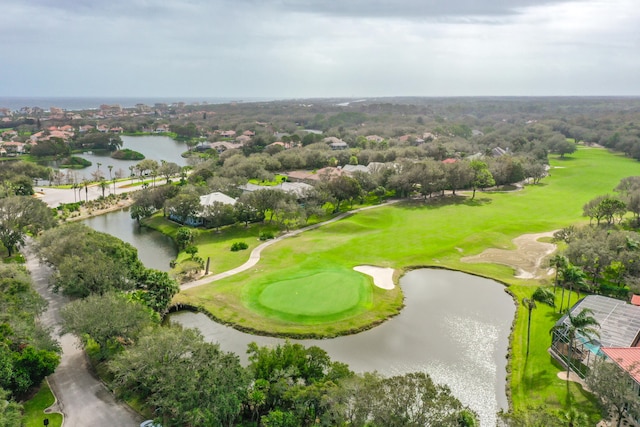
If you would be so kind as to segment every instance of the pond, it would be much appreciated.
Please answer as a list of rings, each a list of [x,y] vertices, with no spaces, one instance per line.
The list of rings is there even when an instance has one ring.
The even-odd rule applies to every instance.
[[[183,142],[178,142],[166,136],[160,136],[151,135],[147,136],[121,136],[123,143],[122,148],[127,148],[144,154],[145,158],[159,161],[164,160],[168,162],[173,162],[181,166],[186,166],[188,161],[180,155],[189,147]],[[103,171],[105,178],[110,179],[108,166],[112,166],[112,173],[120,172],[124,178],[130,175],[129,167],[136,165],[140,161],[134,160],[119,160],[111,158],[109,153],[94,153],[89,152],[76,155],[93,163],[87,168],[75,170],[70,170],[64,169],[65,173],[75,175],[77,183],[85,179],[92,180],[91,174],[97,170],[97,163],[101,163],[100,170]]]
[[[405,297],[405,307],[399,315],[368,331],[353,335],[324,340],[295,340],[305,345],[315,345],[326,350],[332,359],[346,363],[356,372],[377,371],[385,375],[401,374],[413,371],[426,371],[435,381],[449,386],[454,395],[480,415],[482,426],[496,425],[496,412],[508,407],[506,395],[506,365],[510,331],[516,308],[510,295],[506,293],[503,285],[491,280],[453,271],[434,269],[417,269],[405,274],[400,281]],[[254,341],[263,346],[283,341],[279,339],[250,335],[212,321],[202,313],[180,312],[171,315],[171,320],[184,326],[198,328],[209,341],[218,342],[223,350],[231,351],[239,355],[243,363],[247,363],[246,346]]]
[[[100,215],[89,218],[82,222],[97,231],[103,232],[114,236],[132,245],[137,248],[139,258],[146,267],[164,271],[170,271],[170,262],[175,259],[177,252],[176,246],[171,238],[157,231],[147,228],[138,226],[136,222],[130,216],[129,209],[124,209]]]

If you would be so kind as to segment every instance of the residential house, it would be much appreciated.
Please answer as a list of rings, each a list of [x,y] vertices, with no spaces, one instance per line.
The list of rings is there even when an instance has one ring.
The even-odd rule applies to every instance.
[[[509,150],[507,149],[503,149],[500,147],[494,147],[491,151],[493,157],[500,157],[509,154]]]
[[[577,315],[584,309],[591,309],[591,314],[599,324],[599,337],[586,337],[578,334],[574,343],[569,343],[568,337],[561,326],[569,324],[569,317],[565,315],[556,322],[556,327],[552,339],[552,344],[549,350],[552,356],[566,366],[569,346],[572,344],[572,359],[570,363],[571,369],[581,375],[583,365],[589,366],[595,359],[595,357],[604,355],[602,348],[631,348],[640,346],[640,306],[636,306],[617,299],[598,295],[589,295],[576,303],[570,310],[571,315]]]
[[[336,137],[328,137],[323,139],[323,142],[328,143],[332,150],[344,150],[349,148],[347,143],[340,139]]]
[[[242,144],[244,144],[250,141],[251,141],[251,137],[246,135],[241,135],[236,138],[235,139],[236,142]]]
[[[301,200],[305,198],[305,193],[311,189],[313,189],[313,186],[302,182],[286,182],[286,181],[274,186],[262,186],[250,183],[245,184],[239,187],[239,188],[245,192],[252,192],[260,190],[269,189],[273,189],[282,191],[288,194],[291,194],[295,196],[297,200]]]
[[[232,149],[237,149],[242,148],[243,144],[225,141],[219,141],[208,144],[208,148],[214,149],[219,153],[221,153],[227,150]],[[206,146],[206,144],[203,145]]]
[[[422,136],[422,139],[426,141],[432,141],[438,138],[437,137],[435,134],[434,134],[430,132],[424,132]]]
[[[604,347],[600,349],[608,359],[617,364],[623,371],[627,373],[632,381],[631,384],[632,388],[637,392],[640,398],[640,347],[622,348]]]
[[[9,140],[11,140],[16,137],[18,136],[18,132],[14,130],[9,130],[5,131],[1,134],[2,138]]]
[[[355,172],[371,173],[367,166],[361,165],[346,165],[342,167],[342,170],[348,174],[351,175]]]
[[[16,141],[10,141],[6,142],[2,142],[2,146],[6,152],[6,156],[11,157],[24,154],[25,152],[25,143]]]
[[[212,205],[216,202],[234,206],[237,200],[220,192],[213,192],[206,195],[200,196],[200,212],[203,212],[206,207]],[[174,221],[187,225],[196,227],[206,225],[203,217],[199,215],[191,216],[185,219],[184,219],[172,212],[169,213],[169,218]]]

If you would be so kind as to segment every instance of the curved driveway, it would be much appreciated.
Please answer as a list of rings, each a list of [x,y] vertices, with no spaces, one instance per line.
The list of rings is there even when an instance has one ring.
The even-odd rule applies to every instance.
[[[48,266],[41,264],[33,252],[30,240],[22,251],[26,259],[26,267],[30,271],[34,286],[37,291],[48,303],[48,308],[40,317],[41,322],[46,326],[54,328],[54,338],[58,339],[62,348],[61,362],[54,373],[47,378],[57,401],[52,410],[64,414],[64,427],[119,427],[138,426],[143,419],[127,406],[116,401],[112,393],[107,389],[105,385],[92,374],[85,355],[78,345],[78,339],[70,334],[60,335],[60,309],[69,301],[66,297],[52,292],[48,286],[48,282],[51,270]]]

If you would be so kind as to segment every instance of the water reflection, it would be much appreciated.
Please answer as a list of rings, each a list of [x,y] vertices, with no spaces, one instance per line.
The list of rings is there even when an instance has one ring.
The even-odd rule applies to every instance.
[[[98,231],[110,234],[122,240],[131,244],[138,249],[138,255],[143,264],[147,267],[163,271],[170,271],[170,262],[175,259],[177,252],[175,245],[171,238],[157,231],[149,229],[144,227],[140,228],[135,221],[131,219],[128,208],[89,218],[83,221],[88,226]]]
[[[186,159],[180,156],[183,152],[187,151],[187,145],[183,142],[178,142],[166,136],[121,136],[123,143],[122,148],[127,148],[144,154],[145,158],[155,160],[159,162],[162,160],[169,162],[173,162],[181,166],[187,165]],[[91,166],[87,168],[76,170],[63,170],[66,180],[68,175],[72,175],[71,182],[75,176],[76,182],[81,182],[83,179],[92,180],[92,174],[98,169],[98,163],[100,163],[100,170],[106,179],[111,179],[110,173],[113,174],[119,173],[123,178],[129,176],[131,172],[129,168],[134,166],[140,161],[128,160],[119,160],[111,158],[109,153],[95,153],[90,152],[76,155],[92,162]],[[57,165],[53,163],[48,166],[57,167]],[[113,167],[109,172],[109,166]]]
[[[508,406],[506,395],[506,358],[510,329],[515,313],[514,301],[504,290],[503,286],[493,281],[453,271],[422,269],[409,272],[401,280],[406,306],[400,315],[371,330],[355,335],[325,340],[299,340],[304,345],[316,345],[326,350],[333,359],[347,363],[353,370],[360,372],[376,370],[387,375],[423,370],[427,372],[438,382],[447,384],[458,398],[481,416],[481,425],[496,425],[496,411]],[[170,319],[188,327],[197,327],[208,340],[220,343],[221,348],[239,354],[243,363],[247,363],[246,348],[254,340],[263,346],[282,341],[274,338],[255,336],[240,332],[212,321],[202,314],[183,312],[174,314]]]

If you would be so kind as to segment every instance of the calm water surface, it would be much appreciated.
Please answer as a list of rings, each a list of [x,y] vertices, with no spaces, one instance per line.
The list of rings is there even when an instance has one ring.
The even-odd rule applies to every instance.
[[[157,136],[121,136],[123,143],[122,148],[127,148],[144,154],[145,158],[159,161],[164,160],[168,162],[173,162],[181,166],[187,165],[186,160],[180,155],[189,149],[184,142],[178,142],[166,136]],[[111,173],[115,173],[120,170],[124,178],[130,175],[129,167],[135,166],[140,161],[126,160],[119,160],[111,158],[109,153],[85,153],[76,155],[92,162],[92,165],[84,169],[74,170],[70,170],[70,173],[76,173],[78,183],[84,179],[91,179],[91,174],[97,170],[97,163],[101,163],[100,169],[107,180],[110,178],[108,166],[112,166]]]
[[[132,220],[128,208],[89,218],[83,221],[88,226],[98,231],[110,234],[122,240],[131,244],[137,248],[139,258],[146,267],[164,271],[169,271],[170,267],[169,263],[174,260],[177,254],[177,249],[172,239],[157,231],[142,227],[138,227],[136,221]]]
[[[506,359],[510,329],[515,313],[515,304],[501,284],[487,279],[447,270],[420,269],[409,272],[400,281],[404,292],[406,305],[400,315],[371,330],[354,335],[324,340],[299,340],[303,345],[315,345],[326,350],[333,359],[346,363],[356,372],[377,371],[386,375],[400,374],[418,370],[428,372],[436,382],[448,384],[454,395],[480,415],[482,426],[495,426],[496,412],[508,406],[506,395]],[[202,314],[182,312],[171,315],[171,320],[188,327],[197,327],[209,341],[218,342],[222,349],[239,354],[243,363],[247,362],[246,350],[249,343],[254,341],[262,345],[278,343],[280,339],[250,335],[214,322]]]

